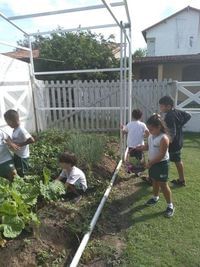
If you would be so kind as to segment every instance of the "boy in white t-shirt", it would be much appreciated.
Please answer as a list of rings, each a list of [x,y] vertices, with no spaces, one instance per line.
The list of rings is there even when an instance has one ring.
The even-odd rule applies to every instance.
[[[76,195],[75,202],[77,202],[82,198],[82,194],[86,191],[87,187],[87,183],[85,175],[82,170],[81,170],[75,166],[77,163],[77,159],[74,154],[70,154],[66,152],[60,154],[58,159],[60,167],[62,168],[62,171],[57,179],[63,181],[65,184],[68,191],[74,193],[75,197]]]
[[[7,179],[12,180],[13,177],[16,173],[12,156],[8,148],[8,146],[12,147],[12,143],[9,137],[6,133],[1,130],[0,131],[0,177],[9,178]]]
[[[10,109],[4,115],[5,120],[10,127],[13,128],[13,131],[11,139],[13,144],[15,145],[13,150],[14,152],[14,159],[13,157],[15,167],[19,176],[23,177],[27,172],[28,170],[28,161],[30,153],[29,150],[29,144],[34,143],[34,138],[30,135],[26,129],[20,126],[20,124],[19,115],[17,111]]]
[[[144,145],[144,137],[148,137],[149,133],[148,129],[145,123],[144,123],[140,121],[142,117],[142,111],[138,109],[134,109],[132,112],[132,121],[127,124],[126,126],[122,126],[122,131],[127,134],[127,146],[129,149],[129,158],[127,163],[127,172],[131,173],[132,172],[136,173],[137,174],[143,170],[144,156],[142,152],[134,149],[138,146],[143,145]]]

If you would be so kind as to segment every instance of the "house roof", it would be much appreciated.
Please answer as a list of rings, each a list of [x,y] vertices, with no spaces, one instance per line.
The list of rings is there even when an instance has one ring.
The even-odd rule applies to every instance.
[[[133,64],[136,65],[141,65],[139,64],[148,65],[158,64],[175,63],[200,63],[200,54],[191,54],[189,55],[177,55],[163,56],[159,56],[143,57],[133,58]]]
[[[182,9],[175,13],[156,23],[157,24],[154,24],[151,26],[143,30],[142,33],[144,37],[144,38],[146,42],[146,32],[152,28],[153,28],[164,22],[169,19],[170,19],[175,16],[184,11],[187,11],[192,10],[198,12],[200,12],[200,9],[194,8],[190,6],[185,7],[184,9]]]
[[[19,59],[28,59],[30,56],[30,52],[28,51],[19,49],[19,50],[14,51],[5,53],[2,53],[3,55],[8,56],[12,58]],[[33,58],[38,58],[39,56],[39,50],[34,50],[32,51],[33,55]]]

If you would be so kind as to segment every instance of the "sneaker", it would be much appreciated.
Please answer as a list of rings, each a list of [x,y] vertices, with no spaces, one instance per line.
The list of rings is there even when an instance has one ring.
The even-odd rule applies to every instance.
[[[178,179],[176,181],[175,179],[170,182],[174,184],[174,185],[181,186],[186,186],[186,185],[185,181],[182,181]]]
[[[166,207],[168,208],[165,210],[165,217],[169,218],[173,216],[175,208]]]
[[[155,205],[158,201],[160,199],[156,200],[153,198],[149,199],[145,204],[145,205],[150,206],[151,206]]]

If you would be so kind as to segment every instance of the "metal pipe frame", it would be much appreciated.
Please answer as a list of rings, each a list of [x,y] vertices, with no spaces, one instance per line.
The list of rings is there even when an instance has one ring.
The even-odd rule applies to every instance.
[[[30,51],[30,49],[26,47],[20,46],[13,44],[2,41],[0,41],[0,44],[7,46],[8,46],[20,49],[28,51]]]
[[[30,33],[29,36],[45,35],[47,34],[60,33],[69,32],[78,31],[87,30],[98,29],[107,28],[118,27],[118,25],[116,24],[106,24],[104,25],[97,25],[85,27],[80,27],[68,29],[61,29],[49,31],[41,32]]]
[[[112,7],[108,2],[107,0],[102,0],[103,3],[113,18],[119,27],[120,27],[120,23],[114,13],[112,9]]]
[[[28,33],[27,33],[22,29],[14,23],[11,21],[10,20],[10,19],[6,17],[6,16],[1,13],[0,12],[0,16],[9,23],[23,33],[27,36],[28,36]]]
[[[56,107],[37,107],[38,110],[46,111],[47,110],[49,111],[50,110],[60,111],[65,110],[71,110],[69,111],[73,110],[77,111],[86,110],[101,110],[99,111],[106,110],[121,110],[121,107],[62,107],[64,108],[60,107],[58,108]],[[125,110],[128,110],[128,107],[125,107]]]
[[[34,75],[50,75],[65,74],[82,73],[90,73],[95,72],[93,73],[100,72],[116,72],[120,71],[120,68],[106,68],[102,69],[93,69],[77,70],[73,70],[57,71],[41,72],[34,72]]]
[[[32,14],[29,14],[17,16],[8,17],[9,20],[15,20],[31,18],[38,17],[42,17],[51,15],[55,15],[69,13],[84,11],[86,11],[98,9],[106,8],[104,4],[102,5],[97,5],[82,7],[78,8],[74,8],[61,10],[45,12]],[[111,6],[113,7],[117,7],[122,6],[124,5],[124,1],[120,2],[112,3]]]

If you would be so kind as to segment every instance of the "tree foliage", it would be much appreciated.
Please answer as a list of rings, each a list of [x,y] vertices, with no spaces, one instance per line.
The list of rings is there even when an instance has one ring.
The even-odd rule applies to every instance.
[[[99,34],[95,34],[90,32],[77,32],[75,33],[54,33],[49,36],[45,37],[37,36],[33,43],[33,49],[39,49],[40,52],[39,59],[35,59],[35,71],[54,71],[87,69],[102,68],[111,68],[119,66],[119,62],[114,56],[112,51],[115,45],[116,45],[113,39],[113,36],[111,36],[106,40],[103,35]],[[37,77],[40,79],[46,79],[50,78],[55,80],[60,79],[69,80],[82,79],[80,80],[91,79],[113,79],[118,77],[118,73],[102,73],[88,73],[64,75],[42,76]],[[19,42],[17,43],[21,45],[27,46],[28,43],[26,39]]]
[[[133,54],[133,58],[144,57],[148,56],[147,55],[147,49],[145,48],[140,48],[136,50]]]

